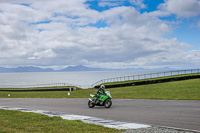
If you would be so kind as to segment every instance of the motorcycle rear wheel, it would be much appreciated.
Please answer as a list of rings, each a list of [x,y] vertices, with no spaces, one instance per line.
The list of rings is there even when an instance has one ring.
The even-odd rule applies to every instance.
[[[89,108],[93,108],[95,106],[95,102],[94,104],[93,102],[89,100],[88,102],[88,106]]]

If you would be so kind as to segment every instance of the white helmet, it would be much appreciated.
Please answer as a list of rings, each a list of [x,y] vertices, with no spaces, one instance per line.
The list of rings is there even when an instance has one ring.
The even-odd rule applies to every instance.
[[[106,86],[102,85],[99,87],[105,89],[105,87]]]

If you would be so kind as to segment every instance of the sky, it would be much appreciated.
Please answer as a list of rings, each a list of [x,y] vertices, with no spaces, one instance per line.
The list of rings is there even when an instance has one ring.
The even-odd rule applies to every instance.
[[[200,64],[200,0],[55,0],[57,1],[49,0],[0,0],[0,67],[6,67],[8,68],[22,66],[35,66],[43,68],[52,68],[56,70],[64,68],[68,66],[83,65],[96,68],[111,68],[115,69],[136,68],[155,69],[168,67],[178,69],[186,69],[199,68]]]

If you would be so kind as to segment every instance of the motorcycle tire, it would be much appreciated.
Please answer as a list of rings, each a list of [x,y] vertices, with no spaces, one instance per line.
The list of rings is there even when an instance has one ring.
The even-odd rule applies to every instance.
[[[88,102],[88,106],[89,108],[93,108],[95,106],[95,102],[94,104],[93,102],[89,100]]]
[[[106,108],[110,108],[112,104],[112,101],[110,100],[106,100],[104,104],[105,109]]]

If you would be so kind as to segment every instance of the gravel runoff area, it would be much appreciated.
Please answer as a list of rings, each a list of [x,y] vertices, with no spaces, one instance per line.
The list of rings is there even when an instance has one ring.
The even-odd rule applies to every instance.
[[[192,131],[181,129],[167,128],[165,127],[154,126],[147,128],[133,129],[128,129],[123,133],[200,133],[200,131]]]

